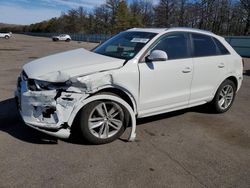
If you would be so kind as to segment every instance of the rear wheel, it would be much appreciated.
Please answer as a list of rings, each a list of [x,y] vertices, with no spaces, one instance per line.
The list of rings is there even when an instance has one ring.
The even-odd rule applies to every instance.
[[[230,80],[225,80],[220,86],[217,91],[215,96],[212,102],[211,103],[213,110],[217,113],[223,113],[229,110],[233,103],[235,96],[236,91],[236,87],[234,83]]]
[[[111,142],[120,137],[125,130],[128,124],[129,118],[127,111],[124,106],[117,102],[109,100],[97,100],[99,101],[94,101],[88,104],[82,109],[79,120],[80,120],[79,124],[80,124],[82,134],[85,140],[93,144],[103,144]]]

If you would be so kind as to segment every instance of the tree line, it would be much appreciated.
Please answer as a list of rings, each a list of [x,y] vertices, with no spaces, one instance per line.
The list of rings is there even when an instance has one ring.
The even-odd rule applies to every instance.
[[[64,13],[62,13],[60,17],[37,23],[25,26],[18,26],[4,29],[12,29],[13,31],[28,32],[42,32],[65,33],[107,34],[111,35],[133,27],[190,27],[208,30],[221,35],[250,35],[250,0],[159,0],[156,5],[152,0],[133,0],[128,2],[124,0],[107,0],[105,4],[99,6],[90,11],[88,11],[82,7],[72,9]]]

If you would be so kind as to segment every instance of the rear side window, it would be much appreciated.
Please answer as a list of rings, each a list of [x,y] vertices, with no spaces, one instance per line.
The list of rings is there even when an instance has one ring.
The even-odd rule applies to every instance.
[[[209,56],[218,55],[217,53],[217,49],[215,44],[211,37],[209,36],[204,35],[200,34],[192,34],[193,45],[194,49],[194,57],[198,57]]]
[[[225,55],[230,54],[228,50],[226,48],[218,39],[214,38],[213,38],[218,48],[218,55]]]
[[[160,40],[158,42],[155,46],[151,51],[156,50],[161,50],[166,52],[168,56],[168,59],[178,59],[191,57],[189,56],[188,45],[188,39],[186,34],[184,33],[173,33],[175,34],[170,34],[164,37]]]

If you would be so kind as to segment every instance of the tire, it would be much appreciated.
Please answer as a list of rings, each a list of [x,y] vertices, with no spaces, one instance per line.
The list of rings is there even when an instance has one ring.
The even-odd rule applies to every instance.
[[[7,35],[3,38],[7,39],[11,38]]]
[[[64,41],[66,42],[70,42],[71,40],[69,38]]]
[[[55,38],[51,39],[55,42],[60,40],[58,38]]]
[[[100,100],[94,101],[88,104],[81,110],[80,115],[78,121],[78,127],[79,125],[84,140],[92,144],[104,144],[109,143],[115,140],[121,136],[125,130],[128,125],[129,121],[129,115],[127,111],[123,105],[114,101],[108,100]],[[112,119],[112,115],[114,115]]]
[[[229,80],[225,80],[220,86],[217,91],[212,102],[211,103],[212,110],[216,113],[223,113],[229,110],[232,105],[235,98],[236,91],[236,87],[233,81]]]

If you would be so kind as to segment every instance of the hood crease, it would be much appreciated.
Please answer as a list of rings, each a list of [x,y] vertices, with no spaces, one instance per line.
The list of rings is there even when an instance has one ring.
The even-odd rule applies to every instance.
[[[41,58],[33,61],[23,66],[23,68],[26,73],[30,79],[35,79],[53,82],[62,82],[67,81],[70,77],[82,76],[98,72],[106,71],[108,70],[121,68],[125,60],[106,56],[99,54],[81,48],[56,54]]]

